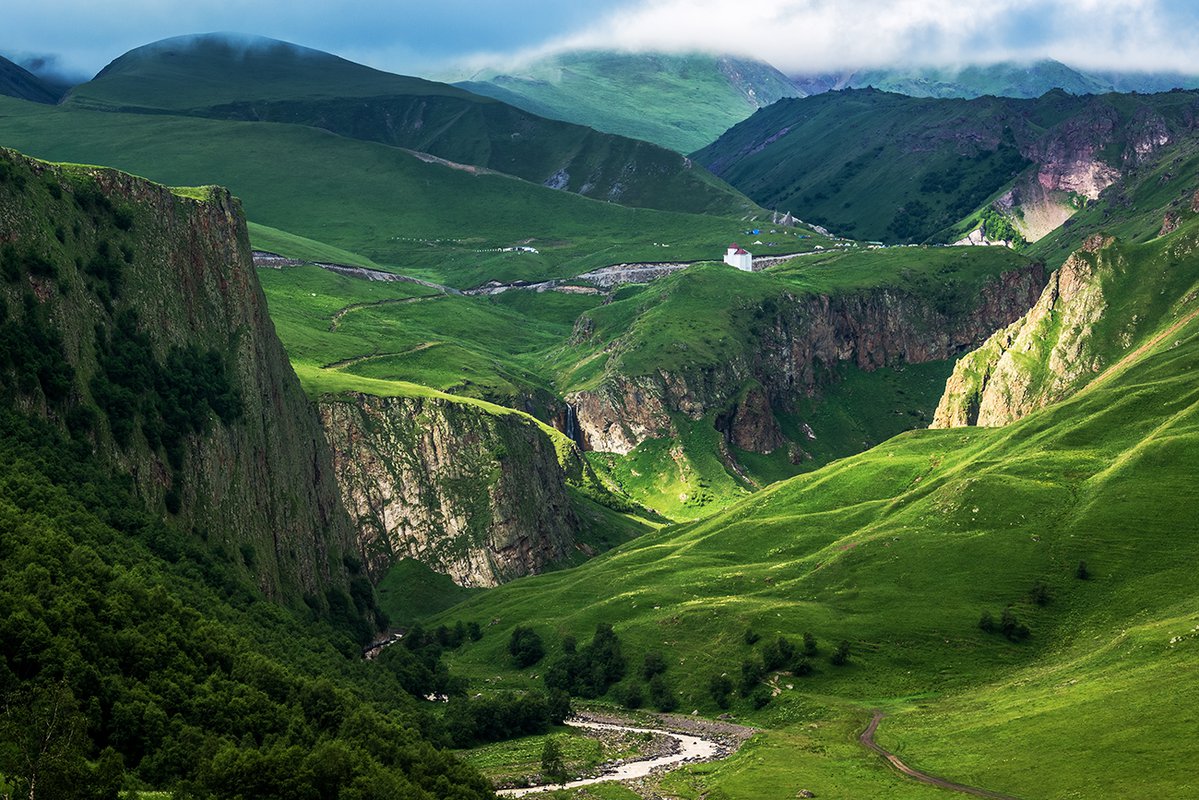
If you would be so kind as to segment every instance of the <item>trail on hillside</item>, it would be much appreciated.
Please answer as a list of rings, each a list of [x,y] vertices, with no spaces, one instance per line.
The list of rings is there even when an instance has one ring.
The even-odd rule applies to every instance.
[[[876,710],[870,722],[858,739],[862,745],[880,755],[902,773],[919,781],[940,788],[994,800],[1020,800],[1013,796],[988,790],[956,783],[915,769],[909,766],[897,756],[876,743],[874,737],[877,728],[884,716],[883,712]]]

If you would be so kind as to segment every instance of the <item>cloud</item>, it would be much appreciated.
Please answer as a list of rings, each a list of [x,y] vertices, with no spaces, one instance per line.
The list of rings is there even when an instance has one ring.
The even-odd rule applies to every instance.
[[[1171,69],[1199,74],[1199,54],[1190,42],[1199,26],[1199,5],[1193,0],[726,0],[591,0],[587,3],[537,0],[357,0],[353,3],[328,0],[189,0],[44,0],[38,3],[10,3],[0,34],[0,52],[57,54],[59,70],[92,74],[125,51],[164,37],[213,31],[237,31],[287,40],[393,71],[420,72],[450,63],[494,66],[568,47],[732,53],[759,57],[791,73],[901,64],[947,65],[1051,57],[1088,69]]]
[[[1086,68],[1199,71],[1199,61],[1193,40],[1199,13],[1188,0],[986,0],[770,0],[646,0],[635,8],[613,13],[584,30],[549,43],[541,51],[581,48],[610,48],[630,50],[701,51],[756,56],[792,73],[902,64],[945,65],[1053,58]]]

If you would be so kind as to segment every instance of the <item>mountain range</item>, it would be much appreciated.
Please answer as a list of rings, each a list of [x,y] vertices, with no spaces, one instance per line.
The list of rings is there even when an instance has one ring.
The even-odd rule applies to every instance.
[[[948,783],[991,797],[1194,797],[1199,621],[1195,614],[1199,311],[1199,92],[1111,93],[1115,80],[1055,64],[811,78],[807,97],[772,67],[748,59],[584,52],[454,85],[387,73],[276,39],[201,34],[138,47],[59,99],[15,67],[0,96],[0,780],[0,793],[70,798],[472,798],[661,753],[664,729],[719,740],[713,758],[630,781],[570,788],[581,798],[939,797]],[[578,711],[634,727],[593,738],[561,723]],[[978,97],[917,97],[847,84],[862,80]],[[720,261],[731,248],[753,251],[751,272]]]

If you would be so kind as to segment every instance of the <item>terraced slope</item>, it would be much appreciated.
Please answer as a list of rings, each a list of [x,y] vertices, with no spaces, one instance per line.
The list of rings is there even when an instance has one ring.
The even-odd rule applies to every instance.
[[[1106,243],[1085,258],[1115,264],[1113,292],[1155,298],[1149,306],[1113,301],[1105,324],[1128,330],[1124,340],[1102,339],[1113,355],[1081,390],[1002,428],[912,432],[808,475],[780,483],[712,518],[644,537],[569,573],[513,583],[447,613],[447,619],[476,612],[482,601],[503,626],[532,623],[550,640],[587,635],[597,622],[613,623],[632,659],[653,648],[667,653],[680,706],[718,712],[707,690],[708,676],[739,673],[742,660],[764,650],[748,646],[740,633],[750,626],[765,638],[813,632],[821,646],[813,675],[768,679],[778,691],[762,712],[734,699],[734,711],[770,728],[758,747],[716,769],[700,769],[669,784],[684,797],[720,790],[731,797],[790,797],[802,786],[821,796],[925,791],[894,788],[886,766],[835,744],[844,731],[864,728],[872,706],[889,710],[877,737],[882,744],[925,772],[1015,796],[1058,798],[1116,793],[1183,798],[1195,793],[1193,727],[1199,700],[1194,684],[1178,678],[1199,667],[1199,626],[1189,565],[1199,554],[1199,494],[1189,478],[1199,466],[1199,391],[1193,379],[1199,363],[1199,215],[1191,213],[1177,231],[1145,244]],[[980,614],[991,614],[997,627],[1005,607],[1031,634],[1019,642],[980,629]],[[464,654],[462,665],[496,680],[496,653],[483,645]],[[834,641],[849,641],[850,666],[836,667],[826,660]],[[528,677],[504,672],[503,681],[521,683]]]
[[[345,137],[418,151],[461,164],[495,170],[533,182],[624,205],[681,211],[741,214],[754,210],[749,200],[678,154],[657,146],[534,115],[507,104],[443,84],[378,71],[329,54],[266,38],[238,39],[216,34],[164,40],[134,50],[113,61],[93,81],[73,89],[64,102],[75,108],[158,114],[166,113],[222,119],[293,124],[322,129]]]
[[[786,97],[803,96],[785,75],[766,63],[749,59],[698,54],[635,53],[596,51],[571,51],[505,70],[486,69],[455,85],[470,91],[495,98],[543,116],[570,121],[604,131],[649,141],[686,154],[713,142],[725,130],[759,109]]]

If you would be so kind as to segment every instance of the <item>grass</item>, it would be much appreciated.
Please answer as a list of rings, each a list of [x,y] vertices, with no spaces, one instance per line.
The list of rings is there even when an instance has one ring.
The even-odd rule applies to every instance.
[[[422,563],[413,559],[402,559],[393,565],[376,587],[380,606],[387,614],[392,625],[406,626],[435,614],[485,590],[458,586],[449,576],[435,573]]]
[[[501,102],[443,84],[379,71],[320,52],[264,38],[230,41],[226,35],[213,34],[162,41],[136,49],[116,60],[93,80],[72,90],[63,104],[71,108],[205,117],[308,126],[349,138],[422,152],[463,165],[496,171],[624,205],[704,213],[745,214],[757,210],[747,198],[676,153],[646,142],[610,135],[578,125],[542,118]]]
[[[1105,161],[1125,172],[1122,159],[1141,129],[1138,120],[1149,114],[1162,120],[1176,140],[1186,140],[1193,94],[1181,92],[1153,95],[1113,95],[1072,97],[1059,90],[1034,99],[983,97],[971,100],[915,98],[868,89],[828,93],[806,98],[782,100],[729,130],[721,139],[694,154],[697,159],[764,207],[787,209],[844,236],[890,241],[941,241],[959,221],[973,214],[987,198],[1007,189],[1031,165],[1022,155],[1069,135],[1070,126],[1095,125],[1100,117],[1116,120],[1113,128],[1096,142]]]
[[[103,163],[171,185],[223,184],[241,198],[248,218],[256,224],[353,253],[370,263],[464,288],[494,279],[504,281],[568,278],[599,267],[621,262],[712,259],[741,234],[747,224],[741,219],[630,208],[589,199],[497,174],[476,175],[419,159],[396,147],[339,136],[305,126],[89,111],[70,107],[51,107],[0,96],[0,142],[44,159]],[[254,239],[281,242],[288,254],[314,255],[310,245],[256,227]],[[778,252],[809,250],[823,239],[800,240],[793,238],[779,240]],[[518,243],[535,247],[539,253],[499,252]]]
[[[685,154],[711,143],[728,128],[781,98],[799,94],[786,77],[764,63],[741,59],[721,59],[705,54],[676,55],[590,51],[574,51],[548,57],[515,69],[482,71],[459,86],[512,104],[544,116],[580,123],[600,130],[649,141]],[[745,89],[752,88],[754,96],[749,98]],[[728,73],[736,71],[737,81]]]
[[[1133,300],[1158,295],[1163,314],[1144,320],[1127,348],[1136,355],[1072,397],[1004,428],[913,432],[758,493],[711,518],[645,535],[574,570],[514,582],[487,595],[486,611],[500,619],[495,634],[463,650],[454,665],[492,686],[527,685],[528,677],[498,669],[497,649],[512,626],[533,623],[553,651],[566,634],[585,639],[598,621],[614,624],[632,658],[653,648],[671,653],[670,677],[683,707],[718,712],[706,692],[707,675],[738,672],[741,660],[755,652],[740,635],[747,626],[770,638],[812,631],[821,645],[814,676],[782,680],[794,685],[760,713],[737,700],[735,713],[770,729],[760,742],[724,764],[691,769],[671,781],[684,797],[720,790],[730,797],[793,797],[801,779],[821,796],[929,796],[932,790],[910,785],[864,754],[849,737],[865,726],[869,707],[888,710],[878,738],[920,769],[1024,797],[1094,796],[1107,793],[1182,799],[1194,795],[1195,687],[1178,678],[1199,668],[1199,647],[1190,566],[1199,555],[1193,520],[1199,500],[1190,477],[1199,466],[1199,394],[1192,379],[1199,364],[1199,321],[1193,318],[1160,342],[1155,337],[1193,307],[1198,269],[1192,230],[1145,245],[1126,245],[1113,252]],[[1011,605],[1033,636],[1019,645],[978,629],[979,616]],[[839,669],[826,661],[834,641],[851,641],[851,665]],[[478,603],[468,602],[441,615],[445,622],[477,614]],[[1031,601],[1030,589],[1039,580],[1050,588],[1046,606]],[[1092,579],[1077,580],[1074,567],[1085,558]],[[1113,307],[1111,324],[1134,307]]]

